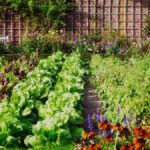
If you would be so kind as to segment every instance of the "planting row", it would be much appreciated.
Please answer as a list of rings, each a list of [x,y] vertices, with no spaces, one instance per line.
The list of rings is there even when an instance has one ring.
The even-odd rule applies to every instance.
[[[39,110],[40,119],[37,123],[37,124],[33,126],[32,131],[33,135],[26,136],[25,143],[27,146],[31,146],[37,149],[44,148],[48,148],[52,143],[56,143],[58,144],[60,143],[67,144],[72,141],[75,141],[80,138],[80,136],[83,130],[77,127],[84,122],[83,121],[81,110],[81,99],[82,93],[84,86],[84,82],[83,78],[85,71],[84,71],[79,53],[73,52],[66,60],[63,65],[61,71],[58,75],[57,83],[56,84],[53,91],[50,91],[48,98],[48,99],[45,104],[46,105],[41,105],[38,110]]]
[[[1,122],[0,129],[1,130],[0,137],[0,145],[6,146],[7,147],[20,146],[24,145],[24,138],[30,133],[31,133],[32,124],[36,122],[38,119],[38,115],[37,110],[39,106],[43,101],[44,104],[45,99],[46,99],[50,89],[52,88],[55,81],[56,76],[58,72],[61,68],[63,58],[61,53],[58,52],[52,56],[44,60],[41,60],[38,65],[33,71],[29,72],[26,78],[15,86],[13,89],[11,99],[12,100],[8,103],[7,101],[3,101],[1,105],[0,112],[0,118]]]
[[[119,58],[115,57],[103,57],[98,55],[94,55],[92,58],[90,66],[92,74],[92,81],[96,86],[96,88],[103,101],[104,110],[106,111],[105,114],[108,118],[113,118],[113,122],[117,120],[116,111],[121,109],[121,114],[123,119],[124,114],[130,114],[130,116],[135,115],[139,118],[148,123],[149,123],[150,109],[149,110],[150,90],[150,55],[148,54],[147,56],[136,58],[132,58],[127,61],[121,61]]]
[[[79,52],[74,52],[69,56],[65,59],[61,53],[57,51],[57,53],[46,59],[40,61],[36,68],[28,73],[27,77],[13,88],[10,102],[6,101],[3,101],[0,106],[0,119],[1,123],[0,128],[0,145],[7,147],[28,147],[39,148],[47,146],[49,147],[53,143],[64,143],[70,141],[74,141],[78,139],[81,135],[82,129],[76,127],[83,122],[81,111],[81,103],[82,91],[84,87],[84,82],[83,77],[85,72],[80,56]],[[64,58],[65,62],[63,64]]]

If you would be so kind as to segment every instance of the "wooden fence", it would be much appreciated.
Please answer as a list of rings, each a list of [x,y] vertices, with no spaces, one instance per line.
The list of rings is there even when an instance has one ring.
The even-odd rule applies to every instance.
[[[66,22],[67,24],[64,30],[65,32],[65,38],[72,39],[79,38],[83,35],[87,34],[98,33],[103,34],[105,28],[110,29],[119,30],[120,34],[127,36],[128,38],[135,39],[142,39],[147,37],[143,34],[143,29],[145,25],[145,19],[147,15],[150,15],[150,0],[74,0],[75,4],[76,2],[76,7],[71,11],[68,17],[66,17]],[[6,12],[4,16],[0,21],[0,35],[7,36],[7,35],[10,37],[10,41],[15,42],[21,42],[21,35],[26,31],[26,27],[25,24],[20,15],[19,15],[14,12]]]

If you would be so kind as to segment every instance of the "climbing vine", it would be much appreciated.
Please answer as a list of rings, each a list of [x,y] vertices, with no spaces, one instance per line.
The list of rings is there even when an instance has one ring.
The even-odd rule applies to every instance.
[[[62,27],[66,25],[65,24],[64,18],[67,14],[72,5],[71,0],[4,0],[2,4],[4,9],[1,9],[0,11],[1,11],[0,13],[5,10],[11,10],[19,12],[26,20],[29,27],[33,30],[47,30],[52,27],[53,28],[57,29]]]
[[[150,36],[150,16],[147,16],[146,21],[146,25],[144,30],[146,34]]]

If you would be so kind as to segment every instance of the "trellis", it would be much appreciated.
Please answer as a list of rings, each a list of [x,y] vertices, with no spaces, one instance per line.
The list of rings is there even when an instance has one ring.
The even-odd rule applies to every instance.
[[[138,39],[140,40],[146,38],[145,34],[143,33],[143,29],[145,25],[145,20],[146,16],[150,14],[150,0],[74,0],[75,4],[76,2],[76,8],[75,6],[69,14],[69,15],[66,19],[67,24],[64,30],[65,32],[65,38],[71,39],[80,38],[82,35],[96,33],[103,34],[105,28],[107,30],[111,28],[120,32],[120,34],[125,35],[129,38],[134,39]],[[20,44],[22,35],[27,31],[27,28],[25,23],[21,16],[19,15],[15,12],[11,11],[6,11],[8,12],[5,12],[2,19],[0,19],[0,37],[1,35],[5,36],[9,36],[9,41],[16,43],[19,42]]]
[[[107,30],[110,29],[119,30],[120,34],[127,36],[129,38],[142,40],[140,39],[146,38],[145,34],[143,33],[143,29],[145,25],[145,20],[146,16],[150,14],[150,0],[75,0],[76,6],[75,10],[74,8],[71,13],[67,19],[68,23],[67,22],[66,32],[68,33],[68,37],[72,39],[76,37],[80,37],[85,34],[98,33],[103,34],[105,28]]]
[[[7,35],[9,38],[9,42],[16,43],[21,43],[21,39],[24,32],[27,30],[26,25],[23,19],[22,18],[17,12],[13,11],[5,11],[0,20],[0,36],[6,37]]]

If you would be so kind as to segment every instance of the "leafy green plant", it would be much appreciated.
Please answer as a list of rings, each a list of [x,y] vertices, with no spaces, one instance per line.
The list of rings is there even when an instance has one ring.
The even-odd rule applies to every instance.
[[[61,67],[63,58],[61,51],[56,53],[46,59],[40,60],[40,61],[35,69],[29,72],[24,80],[20,82],[13,88],[10,102],[6,101],[8,100],[3,101],[0,105],[0,123],[1,121],[0,130],[0,145],[4,146],[5,147],[11,147],[11,148],[16,146],[24,146],[24,139],[27,135],[32,133],[31,132],[32,124],[36,122],[39,119],[37,111],[38,110],[40,105],[42,105],[45,101],[48,95],[50,89],[52,89],[54,83],[56,78],[56,76]]]
[[[79,139],[82,132],[82,129],[77,126],[83,123],[83,119],[81,116],[81,99],[82,93],[84,86],[84,82],[83,77],[85,73],[84,69],[83,68],[80,54],[76,52],[73,52],[66,60],[63,65],[61,71],[58,76],[57,82],[54,88],[54,90],[49,93],[48,99],[45,104],[39,108],[39,114],[41,118],[37,123],[38,124],[34,125],[32,130],[33,134],[34,135],[28,135],[25,139],[25,144],[30,147],[36,148],[40,145],[44,145],[49,143],[64,144],[68,144],[69,141],[75,140]]]
[[[103,100],[103,105],[104,109],[106,112],[105,113],[108,118],[113,118],[115,121],[115,111],[118,106],[120,106],[121,107],[124,114],[130,113],[131,110],[136,114],[144,121],[149,122],[150,111],[149,110],[149,90],[150,76],[149,72],[150,70],[149,66],[150,66],[149,54],[145,55],[147,56],[141,57],[132,57],[127,60],[122,61],[118,58],[113,56],[109,57],[105,57],[97,55],[92,56],[91,64],[90,64],[92,76],[92,81],[96,87],[99,95]]]

